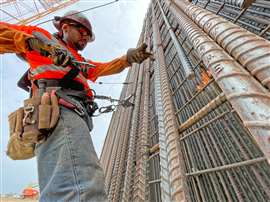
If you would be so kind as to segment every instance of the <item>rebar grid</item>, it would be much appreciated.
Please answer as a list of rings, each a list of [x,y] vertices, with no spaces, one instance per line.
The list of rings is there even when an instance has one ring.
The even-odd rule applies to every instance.
[[[226,47],[222,48],[217,46],[205,32],[195,31],[195,25],[190,26],[187,15],[174,7],[176,1],[160,0],[153,0],[146,16],[146,22],[141,35],[148,36],[148,45],[156,57],[156,61],[148,61],[148,69],[143,71],[142,85],[137,84],[137,88],[141,87],[141,92],[138,122],[139,128],[136,136],[136,144],[127,148],[128,142],[112,136],[105,141],[120,142],[125,145],[113,145],[121,149],[104,150],[102,156],[109,155],[101,161],[108,162],[110,167],[106,171],[106,181],[116,201],[132,201],[166,201],[165,196],[171,197],[180,196],[179,201],[184,198],[180,194],[183,189],[183,184],[187,185],[185,192],[187,201],[270,201],[270,168],[261,147],[253,133],[249,133],[250,124],[260,126],[259,122],[251,122],[239,117],[239,110],[235,105],[235,101],[241,97],[244,99],[240,102],[248,102],[247,97],[254,99],[258,108],[253,112],[254,117],[263,107],[261,100],[268,102],[267,89],[263,87],[251,77],[249,73],[243,71],[235,72],[233,68],[226,76],[217,77],[224,70],[218,66],[213,70],[211,64],[213,57],[220,57],[219,62],[228,67],[241,67],[237,61],[225,53]],[[215,6],[215,13],[221,13],[232,18],[233,22],[240,25],[243,20],[250,28],[258,26],[261,31],[251,31],[265,38],[269,36],[266,21],[269,16],[262,11],[269,9],[268,2],[258,0],[249,7],[241,10],[236,6],[221,3],[217,1],[206,1],[199,0],[195,2],[205,10]],[[224,88],[223,81],[234,76],[238,77],[238,85],[229,87],[238,89],[243,83],[252,81],[255,87],[245,86],[254,90],[238,94],[228,94],[230,88]],[[190,63],[195,76],[191,81],[188,77],[181,62],[177,48],[178,44],[183,49],[183,53]],[[122,120],[116,112],[114,124],[110,126],[111,134],[117,133],[124,127],[122,121],[132,114],[128,114]],[[159,110],[157,97],[158,90],[155,78],[160,80],[163,104]],[[167,139],[162,139],[162,131],[159,127],[161,115],[157,111],[162,109],[164,113],[164,134],[167,134]],[[205,57],[210,55],[208,50],[203,54],[199,48],[202,44],[210,47],[214,56],[206,60]],[[172,116],[178,121],[178,131],[173,132]],[[181,169],[177,172],[176,159],[181,159]],[[117,169],[117,179],[112,180],[112,169]],[[174,134],[176,135],[179,145],[172,147]],[[164,164],[164,152],[167,148],[168,165]],[[134,151],[135,160],[132,165],[130,154],[130,149]],[[130,190],[128,196],[122,191],[128,184]],[[133,166],[133,172],[128,171],[125,163],[128,158],[128,169]],[[117,181],[118,177],[122,179],[128,179],[128,183]],[[173,99],[174,110],[170,106],[169,99]],[[162,173],[165,169],[171,178],[166,178],[166,174]],[[157,42],[157,33],[160,34],[161,41]],[[242,108],[243,112],[251,112],[247,108]],[[171,184],[172,186],[166,188],[164,184]],[[125,113],[119,109],[121,116]],[[197,39],[201,40],[197,43],[193,42]],[[182,170],[186,176],[181,175]],[[124,155],[124,150],[129,156]],[[176,156],[174,151],[179,151]],[[234,65],[228,66],[228,62]],[[161,70],[156,71],[159,66]],[[223,98],[225,93],[227,99]],[[156,77],[157,73],[161,77]]]
[[[187,173],[193,173],[194,169],[201,170],[208,169],[202,166],[207,166],[217,167],[220,165],[228,165],[250,159],[260,159],[263,155],[259,148],[254,143],[254,141],[250,134],[244,127],[237,114],[236,115],[227,101],[225,104],[223,104],[203,118],[181,134],[182,149],[186,159],[185,163]],[[249,201],[255,200],[262,201],[269,199],[269,195],[267,187],[269,187],[269,181],[261,176],[269,176],[269,166],[263,158],[261,162],[255,163],[261,167],[247,166],[242,165],[234,169],[216,172],[209,174],[189,177],[188,180],[192,201],[200,200],[213,201],[238,201],[236,200]],[[159,18],[163,43],[163,47],[165,47],[166,61],[167,66],[176,108],[181,109],[177,111],[179,123],[184,123],[187,119],[191,117],[214,98],[222,92],[214,81],[210,77],[208,82],[202,88],[198,90],[196,80],[192,82],[186,79],[183,73],[179,67],[173,45],[169,45],[170,39],[162,22],[162,17]],[[199,58],[193,50],[194,49],[190,44],[183,47],[188,55],[194,52],[193,59],[191,59],[194,68],[200,69],[205,67],[199,65],[201,61],[195,63],[194,59]],[[180,29],[179,38],[180,43],[188,43],[189,39],[182,35]],[[163,6],[171,24],[173,24],[173,19],[170,20],[170,12]],[[245,192],[245,188],[251,191],[257,190],[257,194],[252,194]],[[195,72],[195,77],[200,79],[201,71]],[[157,16],[161,16],[156,8]],[[179,28],[176,25],[176,33]],[[226,118],[230,114],[230,119]],[[200,135],[195,137],[195,133]],[[233,188],[229,187],[230,183]],[[226,135],[224,140],[224,133]]]
[[[255,0],[215,0],[217,1],[231,5],[241,8],[246,8],[250,6]]]
[[[218,15],[223,17],[228,20],[233,22],[249,31],[254,33],[270,41],[270,28],[269,24],[270,16],[270,2],[264,1],[265,2],[260,1],[256,1],[250,6],[245,9],[241,9],[235,6],[228,3],[225,3],[213,0],[208,1],[202,0],[193,0],[192,2],[197,5]]]
[[[270,59],[270,42],[226,20],[210,12],[192,4],[184,1],[175,1],[175,5],[177,6],[197,24],[206,33],[222,47],[237,61],[244,67],[265,86],[270,90],[270,69],[269,71],[270,65],[269,63]],[[235,22],[239,19],[236,17]],[[266,21],[267,23],[270,21]],[[203,45],[201,48],[203,49]]]

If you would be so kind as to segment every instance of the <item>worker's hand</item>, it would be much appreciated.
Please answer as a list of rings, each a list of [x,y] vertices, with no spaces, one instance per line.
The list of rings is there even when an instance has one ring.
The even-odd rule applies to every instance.
[[[127,59],[130,64],[135,63],[139,63],[139,64],[143,62],[143,61],[149,57],[152,57],[152,54],[146,51],[147,46],[144,42],[142,45],[137,48],[134,48],[128,49],[127,54]]]
[[[58,66],[62,66],[65,67],[70,64],[71,58],[68,54],[66,50],[61,49],[57,48],[53,48],[50,53],[49,58],[51,58],[54,64]]]
[[[34,50],[38,52],[43,56],[45,56],[51,58],[54,64],[58,66],[61,66],[66,67],[69,63],[71,61],[71,57],[68,54],[66,50],[61,49],[61,48],[46,44],[35,38],[31,38],[27,40],[28,45],[30,50]]]

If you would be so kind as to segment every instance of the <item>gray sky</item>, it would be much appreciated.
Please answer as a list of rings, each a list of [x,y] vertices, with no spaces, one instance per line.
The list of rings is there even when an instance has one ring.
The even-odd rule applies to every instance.
[[[89,18],[92,24],[96,39],[93,43],[89,44],[81,54],[86,58],[96,61],[104,62],[109,61],[126,53],[127,49],[136,46],[142,27],[143,22],[150,0],[119,0],[121,1],[107,7],[91,11],[85,13]],[[21,161],[14,161],[9,159],[5,153],[9,134],[7,118],[8,114],[22,105],[24,99],[28,97],[27,93],[17,87],[16,84],[21,75],[24,73],[28,66],[27,64],[21,61],[13,54],[0,55],[0,121],[0,137],[1,142],[0,147],[1,169],[0,178],[1,182],[0,193],[20,193],[28,184],[37,182],[36,159]],[[98,156],[100,155],[112,113],[94,118],[94,129],[91,134]],[[30,24],[35,25],[37,23],[51,18],[55,15],[61,15],[69,10],[82,10],[111,1],[80,0],[80,2],[56,12],[39,21]],[[111,96],[118,99],[123,85],[105,85],[94,84],[90,82],[90,85],[98,94]],[[123,82],[127,73],[127,69],[121,73],[113,76],[99,78],[97,81],[108,82]],[[52,33],[56,31],[51,22],[40,25]],[[108,102],[99,102],[99,106],[111,104]]]

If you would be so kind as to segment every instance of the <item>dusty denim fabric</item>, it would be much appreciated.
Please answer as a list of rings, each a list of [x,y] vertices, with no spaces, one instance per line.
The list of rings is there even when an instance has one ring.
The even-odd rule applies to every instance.
[[[74,112],[64,108],[61,108],[61,117],[56,128],[47,140],[47,141],[37,146],[36,151],[37,160],[40,191],[40,202],[103,202],[107,201],[104,185],[104,177],[102,168],[100,166],[98,158],[94,149],[92,141],[87,124],[81,117]]]

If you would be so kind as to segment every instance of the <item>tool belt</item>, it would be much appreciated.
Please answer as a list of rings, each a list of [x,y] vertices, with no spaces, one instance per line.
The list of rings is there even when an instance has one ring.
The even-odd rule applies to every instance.
[[[91,100],[88,99],[86,94],[82,92],[70,90],[71,89],[67,90],[63,89],[64,90],[60,90],[56,91],[57,96],[59,99],[59,105],[63,106],[73,111],[83,118],[87,125],[90,131],[93,129],[92,116],[94,113],[98,108],[97,104]]]
[[[41,96],[37,96],[24,100],[24,106],[11,113],[8,117],[10,134],[10,137],[7,148],[7,154],[11,159],[15,160],[19,160],[28,159],[34,157],[34,151],[36,143],[41,143],[46,140],[51,131],[53,130],[57,123],[60,115],[59,108],[58,99],[54,93],[45,93]]]
[[[86,121],[90,131],[92,130],[93,126],[91,116],[97,108],[93,101],[88,98],[86,93],[83,91],[68,89],[63,89],[57,86],[60,82],[57,80],[47,80],[43,79],[41,84],[38,80],[36,84],[39,88],[38,92],[31,98],[24,101],[24,106],[11,113],[8,118],[9,119],[10,137],[7,148],[7,155],[14,160],[19,160],[28,159],[34,157],[34,151],[36,143],[41,143],[46,140],[49,135],[55,127],[60,116],[60,110],[59,105],[74,111]]]

